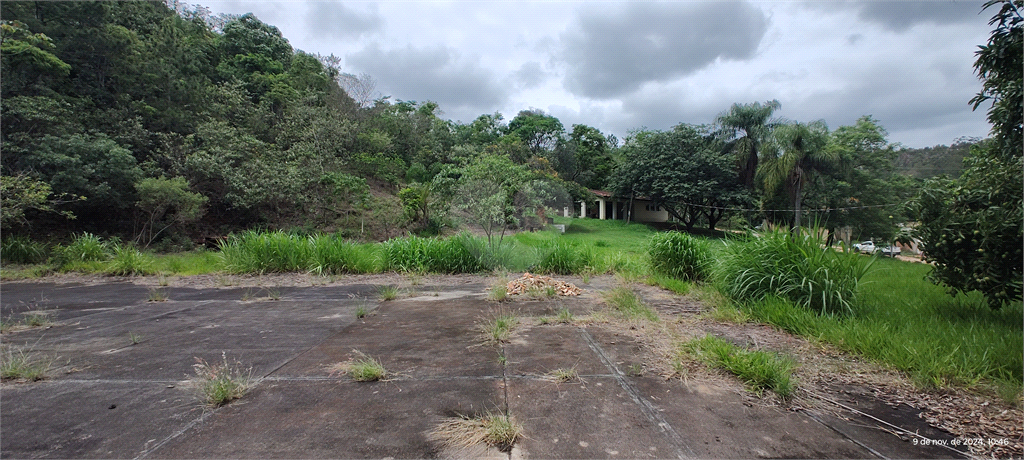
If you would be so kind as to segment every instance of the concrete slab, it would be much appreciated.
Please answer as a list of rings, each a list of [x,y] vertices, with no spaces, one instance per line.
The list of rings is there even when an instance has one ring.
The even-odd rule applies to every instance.
[[[528,376],[541,377],[558,369],[573,369],[582,376],[606,375],[610,372],[594,354],[585,341],[581,339],[579,327],[562,324],[552,324],[522,328],[516,331],[509,343],[504,346],[505,354],[508,362],[506,374],[510,376]]]
[[[243,400],[220,409],[206,420],[174,438],[150,454],[150,458],[429,458],[436,456],[441,447],[427,440],[426,433],[444,418],[465,415],[471,416],[495,410],[502,402],[497,380],[421,381],[404,381],[361,383],[338,379],[333,381],[300,381],[278,380],[266,382]]]
[[[338,286],[231,288],[171,288],[166,302],[147,302],[149,289],[115,281],[106,285],[23,283],[3,287],[0,310],[6,314],[45,304],[57,310],[57,326],[2,335],[3,343],[70,360],[74,372],[36,383],[4,383],[0,388],[2,427],[0,453],[4,457],[90,458],[148,457],[153,458],[295,457],[310,458],[419,458],[454,455],[428,440],[425,433],[446,417],[508,410],[525,426],[525,436],[510,455],[530,458],[803,457],[819,458],[942,457],[942,453],[911,448],[898,438],[860,425],[865,423],[771,407],[747,393],[700,382],[683,383],[637,372],[652,355],[639,341],[602,326],[537,325],[533,319],[514,332],[509,344],[485,344],[479,326],[500,311],[523,316],[553,316],[563,307],[578,315],[589,313],[594,299],[556,299],[494,303],[483,299],[484,282],[461,281],[452,285],[418,286],[403,300],[376,302],[376,286],[359,282]],[[223,353],[266,378],[247,396],[217,410],[204,409],[182,380],[193,374],[195,358],[219,362]],[[331,367],[354,356],[354,349],[378,359],[398,377],[388,382],[354,383]],[[585,381],[555,384],[542,376],[558,368],[575,368]],[[361,306],[372,314],[359,320],[354,313]],[[142,336],[139,344],[131,344],[128,332]]]
[[[524,438],[517,444],[526,458],[678,458],[685,447],[676,445],[664,434],[659,426],[646,417],[626,392],[610,377],[586,378],[585,383],[556,383],[533,380],[509,380],[509,409],[524,426]]]
[[[142,381],[128,382],[102,381],[49,381],[30,384],[4,384],[0,390],[3,403],[0,410],[3,422],[3,434],[0,438],[0,450],[5,458],[134,458],[164,438],[170,436],[186,424],[202,415],[202,409],[196,402],[195,396],[187,390],[179,387],[170,388],[164,383]]]

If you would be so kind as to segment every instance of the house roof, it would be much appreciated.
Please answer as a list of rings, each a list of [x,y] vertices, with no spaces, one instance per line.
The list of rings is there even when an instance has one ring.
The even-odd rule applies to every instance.
[[[589,191],[594,194],[601,197],[605,197],[607,198],[614,197],[612,193],[606,191],[590,189]]]

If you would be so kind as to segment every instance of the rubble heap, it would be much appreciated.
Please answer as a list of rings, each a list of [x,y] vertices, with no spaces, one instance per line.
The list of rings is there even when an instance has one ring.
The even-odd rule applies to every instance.
[[[535,275],[527,272],[520,277],[507,283],[507,291],[508,295],[514,295],[523,294],[534,289],[541,290],[545,290],[550,287],[554,288],[557,295],[564,296],[578,296],[582,291],[582,289],[570,283],[556,280],[548,276]]]

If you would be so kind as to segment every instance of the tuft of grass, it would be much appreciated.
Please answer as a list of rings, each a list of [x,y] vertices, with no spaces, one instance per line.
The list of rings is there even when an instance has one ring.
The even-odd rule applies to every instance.
[[[728,245],[716,269],[716,277],[721,283],[724,293],[737,300],[761,300],[771,296],[782,296],[807,309],[824,314],[851,314],[855,304],[859,281],[868,272],[871,262],[853,252],[839,252],[825,245],[824,241],[815,230],[804,230],[797,236],[787,231],[778,230],[764,233],[759,237]]]
[[[105,271],[108,275],[119,276],[142,276],[154,274],[155,272],[152,259],[138,250],[129,246],[118,245],[114,249],[114,254]]]
[[[44,327],[53,325],[52,316],[52,312],[48,311],[30,311],[22,313],[23,317],[21,324],[31,327]]]
[[[141,342],[143,338],[140,334],[137,334],[133,332],[129,331],[128,335],[129,341],[131,345],[135,345]]]
[[[19,264],[36,264],[45,262],[48,256],[46,245],[33,241],[29,238],[24,236],[12,236],[3,239],[0,243],[0,260],[10,263]]]
[[[367,316],[368,312],[367,308],[362,305],[358,305],[360,306],[357,306],[355,314],[356,314],[357,319],[361,319]]]
[[[652,321],[658,321],[659,319],[656,313],[646,305],[632,289],[624,286],[620,286],[604,293],[605,301],[617,311],[629,319],[642,318]]]
[[[396,299],[399,295],[399,290],[396,286],[386,285],[377,287],[378,299],[382,301],[390,301]]]
[[[568,369],[562,368],[556,369],[548,373],[547,377],[552,380],[559,383],[576,382],[580,382],[582,381],[575,366]]]
[[[497,448],[504,452],[508,452],[519,438],[523,436],[523,427],[510,415],[498,413],[489,413],[479,417],[460,417],[446,419],[428,433],[428,439],[440,443],[449,448],[461,449],[484,444]]]
[[[369,356],[361,352],[356,351],[357,358],[352,359],[347,363],[342,364],[339,368],[346,374],[354,380],[360,382],[366,382],[384,380],[391,375],[384,367],[380,361]]]
[[[513,313],[506,311],[499,311],[489,319],[481,322],[480,328],[487,342],[496,344],[508,341],[514,328],[519,325],[519,319]]]
[[[692,281],[700,281],[708,278],[711,258],[710,251],[710,245],[706,239],[696,237],[683,233],[672,231],[673,232],[658,233],[650,238],[647,248],[647,253],[652,270],[656,273],[681,280]]]
[[[575,319],[573,315],[570,310],[566,308],[561,308],[554,319],[559,323],[567,324],[571,324]]]
[[[196,374],[193,378],[200,398],[210,407],[219,407],[242,397],[258,383],[258,379],[253,378],[253,368],[243,369],[240,362],[229,363],[226,357],[226,353],[222,353],[222,362],[211,364],[200,358],[196,358],[197,363],[192,366]]]
[[[724,369],[740,378],[756,393],[760,396],[764,390],[771,390],[784,399],[790,398],[795,388],[791,378],[794,363],[791,359],[761,351],[749,351],[738,347],[722,339],[708,335],[679,345],[681,353],[694,356],[710,365]]]
[[[167,293],[164,289],[150,288],[147,301],[152,302],[160,302],[167,301],[168,297]]]
[[[691,287],[690,282],[675,278],[662,274],[655,274],[644,279],[644,283],[652,286],[656,286],[670,291],[678,295],[685,295],[689,294]]]
[[[493,284],[487,289],[487,299],[492,301],[501,302],[510,300],[507,289],[508,280],[506,276],[502,276]]]
[[[13,380],[36,381],[41,380],[46,378],[53,365],[55,358],[41,358],[23,350],[15,350],[9,346],[5,346],[0,353],[0,380]]]

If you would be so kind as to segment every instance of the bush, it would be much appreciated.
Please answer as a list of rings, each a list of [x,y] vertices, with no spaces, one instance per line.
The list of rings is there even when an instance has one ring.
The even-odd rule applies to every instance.
[[[114,254],[109,266],[106,271],[107,274],[117,276],[142,276],[154,274],[153,261],[147,256],[138,250],[132,247],[119,245],[114,248]]]
[[[89,233],[82,233],[74,238],[72,242],[66,246],[60,246],[54,251],[57,265],[61,267],[64,267],[76,262],[82,262],[103,261],[109,259],[112,252],[109,244],[102,241],[100,237]]]
[[[564,275],[576,274],[584,272],[587,266],[593,267],[594,256],[587,248],[583,248],[576,244],[556,241],[545,250],[546,253],[535,268],[535,272]]]
[[[678,232],[656,233],[650,240],[647,252],[654,272],[679,279],[691,281],[699,281],[707,278],[710,260],[710,249],[707,240]]]
[[[797,236],[784,231],[767,232],[760,237],[728,245],[717,268],[716,278],[720,281],[726,294],[737,300],[759,300],[776,295],[788,299],[801,306],[821,313],[836,314],[851,313],[859,282],[870,266],[866,259],[853,252],[838,252],[825,245],[823,239],[805,231]]]
[[[0,259],[8,263],[25,264],[33,264],[45,262],[47,258],[47,249],[45,245],[34,241],[24,236],[12,236],[4,239],[0,245]]]

